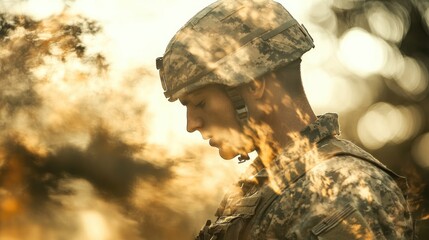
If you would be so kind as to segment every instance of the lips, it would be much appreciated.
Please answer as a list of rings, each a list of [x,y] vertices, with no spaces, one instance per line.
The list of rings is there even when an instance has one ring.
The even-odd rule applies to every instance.
[[[216,143],[217,142],[212,139],[209,140],[209,145],[213,147],[218,147],[218,144]]]
[[[201,135],[203,139],[204,140],[208,140],[212,138],[212,136],[208,134],[202,133],[201,131]]]

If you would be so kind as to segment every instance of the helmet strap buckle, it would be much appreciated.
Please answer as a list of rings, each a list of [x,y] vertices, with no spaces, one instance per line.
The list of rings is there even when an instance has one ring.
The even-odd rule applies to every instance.
[[[239,165],[241,163],[243,163],[250,159],[249,155],[247,153],[245,154],[240,154],[240,156],[238,157],[238,161]]]
[[[226,91],[232,102],[234,108],[236,112],[236,115],[242,127],[246,126],[248,123],[248,110],[244,100],[238,90],[238,87],[228,87],[227,86]],[[238,163],[243,163],[250,159],[249,155],[246,153],[242,153],[238,158]]]
[[[241,125],[243,126],[247,125],[248,119],[248,110],[243,98],[242,97],[237,88],[239,87],[228,87],[227,86],[226,91],[232,102],[232,103],[237,115],[237,117]]]

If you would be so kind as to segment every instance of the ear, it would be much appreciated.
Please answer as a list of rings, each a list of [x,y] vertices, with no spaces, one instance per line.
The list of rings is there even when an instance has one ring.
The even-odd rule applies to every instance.
[[[265,89],[265,78],[260,78],[262,79],[254,80],[247,85],[248,89],[247,90],[250,96],[251,96],[256,99],[260,99],[264,95]]]

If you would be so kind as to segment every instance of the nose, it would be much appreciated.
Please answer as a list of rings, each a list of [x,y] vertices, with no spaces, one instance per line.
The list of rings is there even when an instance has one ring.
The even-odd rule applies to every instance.
[[[191,133],[195,131],[195,130],[199,130],[202,126],[203,125],[203,121],[201,117],[199,116],[193,111],[188,108],[187,111],[187,131]]]

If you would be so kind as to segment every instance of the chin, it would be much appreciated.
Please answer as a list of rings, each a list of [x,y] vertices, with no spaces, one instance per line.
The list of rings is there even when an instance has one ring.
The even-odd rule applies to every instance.
[[[230,160],[236,157],[237,155],[238,157],[238,153],[235,153],[231,151],[225,151],[221,149],[219,149],[219,154],[221,157],[222,158],[225,160]]]

